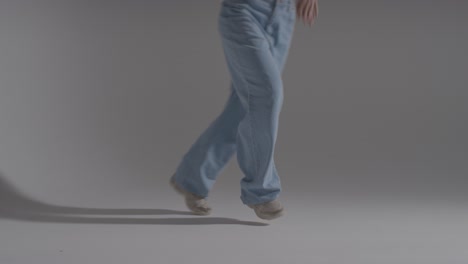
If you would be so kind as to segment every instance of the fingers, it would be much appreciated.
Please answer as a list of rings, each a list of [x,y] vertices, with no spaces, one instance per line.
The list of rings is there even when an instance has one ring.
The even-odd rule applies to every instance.
[[[303,24],[307,24],[310,26],[312,26],[315,20],[318,15],[318,1],[316,0],[299,0],[296,5],[296,13],[299,18],[303,21]]]
[[[303,15],[304,7],[306,3],[306,0],[298,0],[297,5],[296,11],[297,17],[301,19],[301,21],[302,19],[304,24]]]
[[[310,12],[312,5],[311,0],[304,1],[306,2],[306,3],[303,14],[303,16],[307,24],[310,24]]]
[[[314,15],[314,5],[313,1],[309,0],[310,4],[308,7],[307,15],[308,23],[309,26],[312,26]]]
[[[314,11],[315,1],[313,0],[310,1],[309,14],[309,18],[308,16],[309,22],[309,26],[313,26],[312,25],[314,21]]]
[[[314,20],[317,18],[318,14],[318,3],[319,2],[315,1],[314,10]]]
[[[310,24],[308,25],[312,26],[314,23],[318,14],[318,8],[317,10],[318,6],[317,1],[314,1],[312,8],[310,10],[310,16],[309,18]]]

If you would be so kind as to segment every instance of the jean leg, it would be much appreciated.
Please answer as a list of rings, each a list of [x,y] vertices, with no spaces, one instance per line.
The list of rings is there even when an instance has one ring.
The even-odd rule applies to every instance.
[[[294,30],[296,18],[295,0],[284,0],[287,5],[277,5],[275,10],[277,15],[273,16],[270,21],[266,28],[268,34],[267,36],[272,40],[270,48],[277,66],[279,72],[282,74],[287,60]],[[272,166],[273,174],[278,175],[276,164],[273,162]]]
[[[231,66],[230,70],[238,95],[246,110],[246,115],[240,122],[237,135],[237,159],[244,176],[241,181],[241,199],[244,204],[255,204],[273,200],[278,196],[281,190],[280,180],[274,165],[274,149],[277,136],[278,121],[283,99],[283,88],[280,73],[273,57],[269,49],[267,40],[257,36],[253,36],[254,42],[242,42],[242,37],[233,41],[228,35],[223,38],[226,59]]]
[[[237,138],[237,159],[244,176],[241,181],[241,199],[244,204],[255,204],[275,200],[281,191],[281,183],[274,162],[274,152],[278,129],[279,117],[283,101],[283,84],[281,75],[286,58],[294,21],[291,6],[283,5],[271,5],[270,2],[265,2],[245,0],[223,6],[219,18],[219,27],[223,43],[224,52],[230,72],[241,102],[246,110],[246,114],[239,124]]]
[[[231,82],[230,94],[222,112],[218,115],[192,145],[183,157],[176,170],[174,180],[183,188],[202,197],[207,197],[217,177],[222,170],[236,151],[236,139],[239,122],[244,118],[245,111]]]

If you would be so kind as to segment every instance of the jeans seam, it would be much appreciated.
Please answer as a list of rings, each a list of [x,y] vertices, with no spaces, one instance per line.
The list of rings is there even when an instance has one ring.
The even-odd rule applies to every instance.
[[[250,87],[244,77],[242,73],[241,72],[240,77],[240,78],[244,83],[246,87],[247,93],[247,105],[246,118],[248,118],[248,122],[247,123],[249,128],[250,134],[250,141],[252,145],[251,152],[252,153],[255,166],[255,173],[257,176],[258,172],[258,166],[256,158],[255,146],[255,142],[253,136],[253,131],[251,123],[253,120],[253,118],[251,114],[250,99]],[[238,68],[241,68],[240,65],[237,60],[233,60],[235,64],[236,64]],[[228,41],[230,41],[229,38]],[[252,176],[255,177],[255,176],[256,175]],[[237,49],[232,49],[235,50]],[[238,55],[237,53],[236,56]]]

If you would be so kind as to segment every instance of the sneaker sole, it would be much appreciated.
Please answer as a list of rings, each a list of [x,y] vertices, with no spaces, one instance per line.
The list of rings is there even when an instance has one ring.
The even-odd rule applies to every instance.
[[[279,210],[272,212],[258,212],[253,205],[246,205],[250,208],[253,209],[256,215],[260,218],[266,220],[272,220],[280,217],[284,215],[284,209],[283,207]]]
[[[210,209],[207,211],[202,211],[191,208],[187,203],[187,196],[190,195],[194,195],[184,190],[178,186],[175,182],[172,177],[171,177],[169,181],[170,185],[174,190],[185,198],[186,206],[191,212],[197,215],[208,215],[211,213],[211,209]]]
[[[260,218],[266,220],[272,220],[280,217],[284,215],[284,211],[282,208],[282,210],[271,213],[257,213],[254,209],[255,214]]]

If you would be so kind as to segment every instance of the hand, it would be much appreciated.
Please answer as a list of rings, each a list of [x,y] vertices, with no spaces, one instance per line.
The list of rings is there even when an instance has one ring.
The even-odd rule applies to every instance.
[[[297,0],[296,5],[296,13],[298,18],[303,20],[303,23],[307,23],[310,27],[314,23],[316,18],[318,15],[318,0]]]

